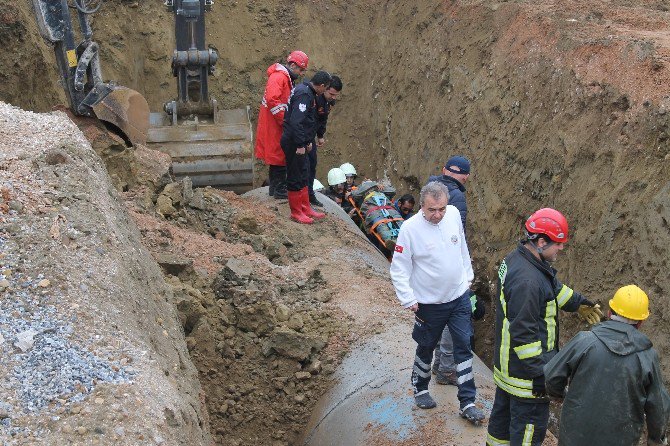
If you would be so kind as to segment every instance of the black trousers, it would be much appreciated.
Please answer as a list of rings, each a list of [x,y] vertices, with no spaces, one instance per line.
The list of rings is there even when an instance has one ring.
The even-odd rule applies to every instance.
[[[486,444],[490,446],[506,445],[515,446],[540,446],[545,438],[549,416],[549,400],[530,400],[526,401],[521,398],[514,397],[497,387],[491,415],[489,420],[487,440]]]
[[[308,182],[307,175],[307,154],[300,155],[296,153],[298,146],[287,138],[282,137],[280,143],[286,159],[286,166],[287,170],[286,179],[287,191],[299,191],[306,187]]]
[[[269,165],[269,191],[270,195],[274,195],[274,192],[285,193],[286,189],[286,173],[287,171],[285,166]]]

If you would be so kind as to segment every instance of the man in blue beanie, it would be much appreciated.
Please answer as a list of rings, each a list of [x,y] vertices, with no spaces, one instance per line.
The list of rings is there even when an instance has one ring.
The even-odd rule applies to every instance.
[[[449,204],[454,206],[459,210],[464,230],[467,232],[466,225],[467,211],[467,207],[465,195],[466,190],[464,185],[470,174],[470,162],[465,156],[452,156],[445,164],[442,170],[443,175],[430,176],[428,182],[437,181],[446,185],[449,190]]]

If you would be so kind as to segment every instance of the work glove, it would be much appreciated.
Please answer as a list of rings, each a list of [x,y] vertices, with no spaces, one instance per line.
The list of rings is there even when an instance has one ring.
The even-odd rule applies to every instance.
[[[603,315],[598,304],[594,304],[594,303],[588,300],[584,300],[583,304],[580,305],[577,311],[580,317],[589,324],[593,325],[600,322]]]
[[[541,375],[532,379],[532,395],[538,398],[543,398],[547,397],[547,394],[545,384],[545,380],[544,375]]]
[[[647,442],[647,446],[667,445],[668,445],[668,442],[666,437],[663,437],[660,441],[654,440],[650,438],[648,438]]]
[[[473,294],[473,296],[476,300],[476,302],[472,311],[472,318],[476,321],[480,320],[485,316],[486,310],[483,300],[479,298],[479,297]]]

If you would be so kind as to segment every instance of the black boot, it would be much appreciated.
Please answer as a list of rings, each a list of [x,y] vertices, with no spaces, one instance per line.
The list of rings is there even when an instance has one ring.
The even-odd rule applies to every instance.
[[[268,179],[269,187],[268,192],[270,196],[273,196],[276,185],[276,166],[270,165],[269,166]]]
[[[309,195],[309,202],[312,206],[323,207],[323,203],[322,203],[317,199],[315,195]]]
[[[275,169],[275,182],[274,193],[273,195],[275,199],[288,199],[286,177],[287,170],[285,166],[273,166]]]

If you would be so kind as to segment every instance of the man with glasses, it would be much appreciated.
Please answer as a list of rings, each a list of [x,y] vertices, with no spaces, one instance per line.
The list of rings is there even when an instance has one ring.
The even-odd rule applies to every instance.
[[[416,314],[412,337],[418,343],[411,377],[416,405],[424,409],[435,408],[436,404],[428,390],[433,352],[446,325],[449,329],[453,340],[457,374],[458,396],[461,416],[474,424],[479,424],[484,418],[483,412],[475,406],[476,390],[472,366],[473,356],[470,348],[471,310],[469,286],[474,276],[464,231],[458,209],[449,204],[449,192],[446,186],[439,182],[430,182],[422,188],[420,195],[420,212],[404,222],[400,229],[390,270],[397,297],[403,306]]]

